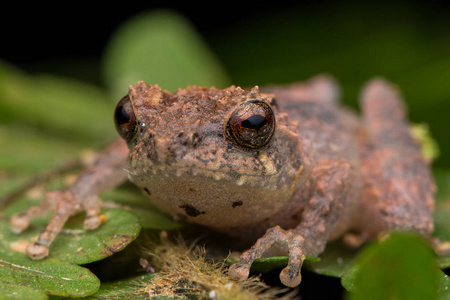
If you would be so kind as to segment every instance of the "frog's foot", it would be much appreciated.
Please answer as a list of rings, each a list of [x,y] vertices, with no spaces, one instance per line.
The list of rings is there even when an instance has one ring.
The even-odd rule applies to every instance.
[[[347,247],[354,249],[361,247],[362,245],[371,240],[371,238],[372,238],[370,234],[366,232],[358,232],[360,233],[352,232],[348,232],[343,235],[342,240]]]
[[[84,224],[84,229],[93,229],[98,228],[101,223],[100,210],[100,205],[101,201],[96,197],[88,197],[82,201],[77,200],[70,190],[61,190],[48,193],[45,199],[40,206],[31,207],[24,213],[15,214],[11,219],[11,227],[13,232],[19,233],[26,229],[29,225],[31,220],[39,216],[47,215],[50,210],[54,210],[54,214],[46,228],[39,236],[37,242],[30,244],[27,249],[27,253],[32,259],[39,260],[49,255],[49,247],[64,225],[70,216],[72,216],[84,210],[87,212],[86,218]]]
[[[438,256],[446,256],[450,255],[450,241],[442,241],[437,238],[433,237],[430,239],[431,243],[431,244],[435,252]]]
[[[229,269],[229,273],[230,277],[236,280],[245,280],[249,275],[251,265],[255,259],[261,258],[265,251],[271,248],[275,243],[286,244],[289,252],[289,261],[288,266],[283,269],[280,274],[280,279],[283,284],[290,287],[295,287],[299,285],[301,281],[301,275],[300,270],[305,257],[303,253],[304,241],[302,236],[289,230],[283,230],[278,225],[267,230],[266,234],[261,238],[248,250],[242,254],[239,262],[232,265]]]

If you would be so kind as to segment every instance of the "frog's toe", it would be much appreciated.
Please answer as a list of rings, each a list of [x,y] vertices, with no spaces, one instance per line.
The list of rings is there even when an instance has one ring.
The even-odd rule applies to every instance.
[[[288,266],[281,271],[279,276],[281,281],[285,286],[292,287],[292,288],[297,286],[300,284],[301,280],[300,266]]]
[[[280,275],[280,279],[283,284],[289,287],[295,287],[299,285],[301,281],[301,268],[305,257],[303,249],[304,243],[304,239],[301,235],[297,234],[291,234],[288,242],[289,252],[289,261],[288,266],[281,271]]]
[[[248,278],[250,271],[250,266],[251,264],[246,263],[244,264],[239,262],[230,266],[228,273],[231,278],[235,280],[244,280]]]
[[[49,254],[49,250],[47,246],[45,245],[40,244],[37,242],[35,243],[33,243],[28,246],[26,251],[27,251],[28,256],[34,260],[39,260],[44,258],[48,256]]]
[[[30,222],[30,220],[27,214],[25,213],[20,213],[13,216],[10,221],[10,224],[12,232],[16,234],[19,234],[25,230],[29,226]]]
[[[287,267],[283,269],[280,275],[280,279],[283,284],[289,287],[295,287],[299,285],[301,281],[301,268],[305,258],[304,251],[304,247],[305,241],[303,236],[290,230],[283,230],[278,225],[267,230],[266,234],[256,242],[254,246],[242,254],[240,262],[234,264],[230,267],[229,272],[230,277],[236,280],[246,279],[249,275],[251,265],[254,260],[260,258],[269,249],[275,244],[287,245],[289,254],[289,262]]]
[[[89,216],[84,220],[84,224],[83,224],[85,229],[92,230],[96,229],[101,225],[102,221],[100,216]]]
[[[450,255],[450,241],[441,241],[437,238],[431,238],[431,243],[436,254],[441,257]]]
[[[19,234],[29,227],[30,223],[34,218],[47,215],[51,211],[54,206],[52,201],[54,200],[53,195],[57,192],[52,192],[47,195],[44,201],[43,201],[37,206],[33,206],[29,208],[24,212],[17,213],[11,217],[10,222],[10,226],[13,233]]]
[[[90,204],[90,208],[86,209],[86,217],[84,221],[84,228],[89,230],[93,230],[98,228],[103,222],[103,218],[101,214],[101,201],[96,196],[92,196],[90,197],[94,199],[88,199],[87,203]]]
[[[315,97],[315,98],[322,102],[326,103],[330,103],[330,104],[338,102],[341,94],[340,87],[336,80],[331,76],[327,74],[321,74],[310,79],[308,82],[311,92]]]

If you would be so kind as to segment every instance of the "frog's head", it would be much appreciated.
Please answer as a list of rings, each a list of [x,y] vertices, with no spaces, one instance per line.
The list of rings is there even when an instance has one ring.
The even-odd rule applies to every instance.
[[[213,227],[232,227],[250,224],[266,219],[282,208],[293,195],[294,191],[307,177],[308,165],[302,151],[301,141],[288,120],[286,114],[278,113],[274,100],[270,95],[261,94],[257,86],[248,91],[234,86],[221,90],[215,88],[191,87],[172,93],[163,90],[158,86],[140,82],[135,86],[131,86],[128,94],[118,103],[115,114],[116,126],[120,134],[127,142],[130,152],[129,178],[137,185],[142,188],[161,209],[175,215],[183,215],[191,221]]]

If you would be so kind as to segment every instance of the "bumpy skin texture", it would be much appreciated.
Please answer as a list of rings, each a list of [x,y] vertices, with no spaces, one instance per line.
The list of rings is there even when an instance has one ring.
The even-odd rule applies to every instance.
[[[363,118],[340,106],[338,101],[339,91],[334,81],[327,77],[319,76],[305,83],[246,90],[233,86],[223,90],[213,88],[189,87],[173,94],[142,82],[130,87],[129,94],[121,101],[120,108],[126,108],[117,115],[119,133],[126,139],[129,151],[127,171],[129,179],[142,189],[159,208],[181,219],[211,227],[227,234],[256,242],[252,248],[242,254],[240,262],[230,267],[229,274],[235,279],[247,278],[252,261],[277,248],[289,255],[289,264],[280,274],[281,281],[287,286],[296,287],[301,281],[300,269],[305,255],[316,256],[324,250],[327,242],[350,231],[361,236],[361,240],[370,238],[382,231],[395,228],[413,228],[428,238],[433,230],[432,218],[434,185],[427,162],[421,157],[419,145],[410,136],[402,102],[397,92],[384,80],[376,79],[369,82],[361,96]],[[123,142],[119,141],[103,154],[99,162],[84,172],[74,186],[65,191],[53,193],[40,208],[34,208],[12,219],[13,229],[19,231],[26,227],[30,219],[53,206],[57,212],[38,242],[30,246],[28,254],[37,259],[48,255],[48,247],[69,216],[83,210],[88,210],[90,218],[100,216],[100,200],[95,196],[101,191],[116,184],[127,174],[120,170],[126,163],[127,152]],[[96,228],[100,223],[88,222],[87,228]]]

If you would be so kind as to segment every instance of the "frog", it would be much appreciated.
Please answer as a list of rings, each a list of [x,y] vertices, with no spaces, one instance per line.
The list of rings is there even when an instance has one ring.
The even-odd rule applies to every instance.
[[[49,247],[70,216],[86,211],[85,229],[96,229],[103,223],[101,193],[116,186],[128,178],[162,211],[171,214],[175,219],[202,225],[235,238],[249,241],[254,245],[240,255],[240,261],[230,266],[228,273],[232,279],[240,280],[248,278],[252,261],[275,252],[288,256],[289,262],[279,275],[282,283],[289,287],[297,287],[302,280],[301,269],[306,256],[320,256],[329,242],[341,238],[354,246],[358,246],[389,230],[410,229],[437,244],[432,238],[435,188],[429,161],[422,156],[420,144],[411,135],[404,101],[399,90],[384,78],[373,78],[366,83],[360,94],[360,113],[341,104],[339,84],[330,75],[319,75],[303,82],[246,89],[236,86],[220,89],[213,87],[190,86],[173,92],[165,91],[158,84],[150,85],[142,81],[130,86],[128,94],[119,101],[114,112],[115,125],[120,137],[101,153],[95,162],[84,170],[70,187],[48,193],[41,204],[11,217],[11,227],[16,234],[22,232],[35,217],[55,211],[48,225],[35,242],[28,245],[27,254],[34,260],[49,256]]]

